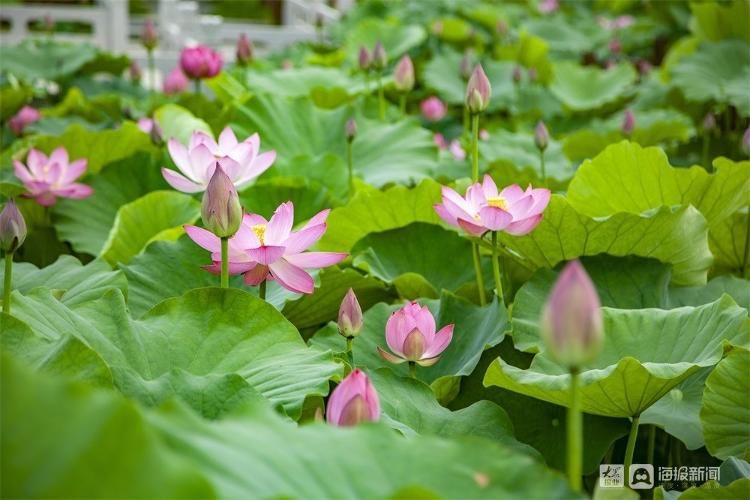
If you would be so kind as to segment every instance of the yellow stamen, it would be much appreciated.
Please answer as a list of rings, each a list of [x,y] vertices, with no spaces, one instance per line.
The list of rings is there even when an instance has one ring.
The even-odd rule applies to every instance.
[[[264,245],[264,237],[266,228],[266,224],[260,224],[256,225],[253,225],[251,228],[254,232],[259,240],[261,245]]]
[[[507,202],[502,196],[499,196],[495,197],[487,198],[487,204],[490,206],[502,209],[503,210],[507,210],[508,204],[507,206]]]

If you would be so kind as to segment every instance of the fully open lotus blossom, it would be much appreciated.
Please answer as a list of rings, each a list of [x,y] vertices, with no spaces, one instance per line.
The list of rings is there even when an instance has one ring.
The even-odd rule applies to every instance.
[[[8,124],[15,135],[20,136],[28,125],[41,119],[41,113],[33,107],[27,106],[23,106],[13,117],[9,119]]]
[[[185,91],[189,84],[187,77],[179,67],[175,67],[166,77],[164,81],[163,88],[164,93],[168,95],[176,94]]]
[[[436,122],[441,120],[447,113],[447,107],[438,97],[432,96],[422,101],[420,106],[423,117],[430,122]]]
[[[326,230],[326,220],[330,210],[321,211],[298,231],[292,231],[294,215],[294,208],[292,202],[285,202],[277,208],[269,221],[257,214],[245,214],[241,226],[235,235],[229,239],[229,274],[243,274],[247,285],[258,285],[268,279],[277,280],[282,287],[297,293],[312,293],[314,288],[313,277],[305,270],[331,266],[347,257],[347,253],[329,252],[306,252],[304,251],[320,239]],[[219,272],[221,259],[220,250],[220,239],[210,231],[194,226],[184,226],[188,236],[201,247],[211,252],[214,264],[205,268],[212,272]]]
[[[378,394],[366,374],[359,369],[354,369],[333,391],[328,401],[326,416],[328,423],[338,426],[353,426],[365,421],[377,421],[380,416],[380,406]]]
[[[393,354],[389,353],[378,347],[378,352],[386,361],[397,364],[408,361],[417,363],[421,366],[431,366],[439,360],[440,356],[450,343],[453,335],[454,325],[450,324],[436,332],[436,325],[434,317],[428,308],[415,302],[411,302],[391,315],[386,324],[386,341]]]
[[[505,188],[499,192],[495,183],[489,175],[485,175],[482,183],[476,183],[468,187],[465,197],[461,197],[456,191],[445,186],[442,189],[442,203],[434,205],[435,210],[442,219],[449,224],[464,229],[467,233],[478,237],[489,231],[504,231],[513,235],[523,235],[529,233],[538,225],[549,202],[551,193],[548,189],[539,188],[534,189],[530,186],[525,190],[514,184]]]
[[[215,76],[221,71],[223,64],[223,60],[220,54],[212,49],[204,45],[200,45],[193,47],[188,47],[182,50],[180,58],[180,66],[185,75],[192,79],[200,79],[211,78]]]
[[[192,135],[187,147],[172,137],[168,142],[168,149],[172,159],[181,173],[162,167],[162,173],[166,181],[177,190],[188,193],[200,192],[205,190],[218,162],[222,167],[238,190],[246,186],[271,166],[277,156],[274,150],[260,154],[260,138],[257,132],[240,143],[230,127],[226,127],[221,133],[217,142],[208,134],[202,131],[196,131]]]
[[[90,196],[93,192],[92,187],[74,181],[85,172],[87,165],[87,159],[80,159],[70,162],[67,150],[63,147],[58,147],[48,157],[40,151],[32,148],[27,157],[27,164],[25,165],[19,161],[14,161],[14,173],[23,183],[28,192],[24,196],[33,198],[43,206],[50,206],[55,204],[57,197],[80,199]]]

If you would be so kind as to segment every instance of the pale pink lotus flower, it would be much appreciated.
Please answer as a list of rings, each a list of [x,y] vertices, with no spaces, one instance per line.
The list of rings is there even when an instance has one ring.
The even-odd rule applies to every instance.
[[[221,165],[238,190],[244,188],[271,166],[277,157],[274,149],[260,154],[260,136],[255,133],[240,143],[231,128],[227,126],[221,133],[217,142],[208,134],[202,131],[194,131],[187,147],[172,137],[167,143],[171,158],[181,173],[162,167],[162,173],[166,181],[177,190],[188,193],[200,192],[205,190],[214,171],[217,162]]]
[[[478,237],[489,231],[502,231],[518,236],[527,234],[538,225],[549,202],[551,194],[548,189],[541,188],[533,189],[530,185],[525,191],[516,184],[510,185],[499,192],[495,183],[489,175],[485,175],[482,183],[476,183],[468,187],[465,197],[461,197],[456,191],[445,186],[442,189],[442,203],[434,205],[436,212],[446,223],[463,229],[471,235]]]
[[[421,102],[420,106],[423,117],[430,122],[436,122],[441,120],[447,113],[447,107],[438,97],[432,96]]]
[[[41,206],[50,206],[55,204],[57,197],[80,199],[88,197],[94,192],[89,185],[73,182],[85,172],[87,165],[87,159],[80,159],[70,162],[67,150],[61,146],[56,149],[48,156],[33,148],[29,152],[26,165],[17,160],[14,161],[14,173],[23,183],[28,192],[24,196],[35,199]]]
[[[543,0],[539,5],[539,9],[540,13],[544,14],[548,14],[557,11],[559,8],[559,0]]]
[[[163,88],[164,93],[168,95],[178,94],[186,90],[189,84],[188,78],[186,76],[179,67],[175,67],[166,77],[164,81]]]
[[[386,361],[396,364],[408,361],[417,363],[421,366],[431,366],[439,360],[440,356],[450,343],[453,335],[454,325],[450,324],[436,332],[436,325],[434,317],[428,308],[415,302],[410,302],[390,316],[386,324],[386,341],[392,354],[378,347],[378,352]]]
[[[305,270],[331,266],[345,259],[348,254],[336,252],[304,252],[321,238],[327,227],[325,222],[330,210],[324,210],[316,215],[298,231],[292,231],[294,215],[294,208],[291,201],[279,206],[269,221],[257,214],[245,214],[241,226],[235,235],[229,239],[228,264],[230,274],[244,274],[244,282],[249,285],[258,285],[266,280],[275,280],[286,289],[298,293],[312,293],[314,289],[313,277]],[[220,239],[210,231],[194,226],[185,226],[185,231],[194,242],[212,253],[213,264],[204,268],[211,272],[219,272],[221,262]]]
[[[336,426],[353,426],[365,421],[378,421],[380,417],[380,406],[378,394],[370,380],[362,370],[354,369],[333,391],[328,400],[326,415],[327,422]]]
[[[352,338],[357,336],[361,330],[363,325],[363,316],[361,307],[352,288],[349,288],[340,306],[337,324],[339,333],[346,338]]]
[[[23,106],[13,117],[9,119],[8,124],[11,129],[16,136],[20,136],[28,125],[41,119],[41,113],[36,109],[30,106]]]
[[[212,49],[204,45],[198,45],[194,47],[187,47],[182,50],[180,57],[180,66],[185,75],[192,79],[200,79],[211,78],[217,75],[221,70],[223,66],[223,60],[220,54]]]

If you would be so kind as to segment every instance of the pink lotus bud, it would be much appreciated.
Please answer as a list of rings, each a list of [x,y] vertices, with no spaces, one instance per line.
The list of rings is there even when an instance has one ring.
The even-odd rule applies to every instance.
[[[746,130],[743,135],[741,144],[742,150],[746,155],[750,156],[750,125]]]
[[[704,131],[709,132],[715,130],[717,124],[715,114],[709,111],[705,116],[702,123],[702,127]]]
[[[380,406],[378,394],[366,374],[359,369],[354,369],[333,391],[328,401],[327,410],[327,420],[330,424],[343,427],[356,425],[363,422],[380,420]]]
[[[567,264],[556,281],[544,307],[541,324],[544,342],[551,355],[562,364],[571,368],[578,368],[593,360],[601,350],[603,339],[603,322],[600,302],[595,288],[584,268],[577,259]]]
[[[433,137],[433,141],[436,146],[441,150],[443,150],[447,149],[448,145],[444,136],[440,133],[435,133]]]
[[[535,128],[534,139],[536,147],[541,151],[544,151],[548,147],[549,141],[549,134],[544,122],[540,120]]]
[[[176,94],[185,91],[189,84],[189,82],[186,76],[179,67],[175,67],[166,77],[163,86],[163,90],[165,94],[170,95]]]
[[[352,117],[345,123],[345,132],[346,138],[349,142],[353,141],[357,134],[357,126],[356,122]]]
[[[183,50],[180,57],[180,66],[185,75],[192,79],[200,79],[211,78],[217,75],[221,70],[223,65],[223,61],[220,54],[205,45],[199,45],[194,47],[188,47]]]
[[[346,294],[340,306],[338,317],[338,330],[341,335],[347,338],[357,337],[363,325],[363,317],[361,308],[354,291],[350,288]]]
[[[622,134],[626,137],[630,137],[634,131],[635,125],[635,118],[634,113],[630,110],[626,110],[624,116],[621,128]]]
[[[370,52],[366,47],[362,46],[359,50],[358,58],[358,62],[360,70],[364,71],[368,71],[372,63],[372,58]]]
[[[537,69],[532,67],[531,69],[530,67],[527,73],[529,81],[534,82],[538,79],[538,74]]]
[[[653,70],[653,66],[652,65],[648,60],[642,59],[637,64],[637,68],[639,72],[640,75],[645,76]]]
[[[0,214],[0,249],[7,253],[12,254],[19,247],[23,244],[27,234],[27,229],[25,221],[13,198],[8,200]]]
[[[142,78],[142,71],[140,65],[136,61],[132,61],[130,66],[128,70],[131,81],[136,84],[140,82]]]
[[[237,44],[236,52],[236,56],[237,64],[244,66],[252,62],[253,60],[253,47],[251,42],[245,33],[242,33],[239,38]]]
[[[487,109],[491,95],[491,85],[481,65],[477,64],[468,82],[465,99],[465,105],[472,114],[480,113]]]
[[[408,92],[413,89],[415,82],[415,78],[414,69],[412,61],[408,55],[404,55],[400,60],[396,67],[394,77],[394,85],[399,92]]]
[[[142,36],[142,44],[149,52],[153,51],[158,44],[158,34],[152,19],[148,17],[145,22],[143,35]]]
[[[230,178],[217,162],[215,169],[203,197],[201,214],[205,228],[220,238],[230,237],[236,233],[241,224],[243,216],[242,210],[236,189]]]
[[[420,106],[422,114],[427,121],[434,122],[440,121],[447,113],[447,106],[437,97],[433,96],[423,100]]]
[[[464,160],[466,157],[466,153],[457,139],[453,139],[449,145],[448,149],[455,159],[460,160]]]
[[[512,75],[512,79],[513,83],[517,85],[521,83],[522,77],[522,71],[519,65],[515,65],[513,68]]]
[[[463,80],[468,81],[471,75],[472,69],[472,52],[470,48],[467,48],[465,51],[461,61],[460,68],[460,74]]]
[[[381,71],[386,67],[387,63],[387,55],[384,47],[381,41],[378,41],[374,47],[372,54],[372,65],[374,69]]]
[[[622,45],[619,39],[618,38],[614,38],[610,41],[609,46],[609,50],[613,53],[620,53],[622,50]]]
[[[421,366],[431,366],[439,360],[441,354],[448,346],[452,340],[454,325],[450,324],[436,332],[436,325],[434,317],[428,308],[415,302],[411,302],[391,315],[386,324],[386,341],[392,354],[378,347],[379,354],[387,361],[396,364],[408,361],[417,363]]]
[[[543,14],[547,14],[552,13],[559,9],[559,0],[543,0],[539,5],[539,11]]]
[[[27,106],[23,106],[7,123],[16,136],[20,136],[28,125],[41,119],[41,113],[33,107]]]

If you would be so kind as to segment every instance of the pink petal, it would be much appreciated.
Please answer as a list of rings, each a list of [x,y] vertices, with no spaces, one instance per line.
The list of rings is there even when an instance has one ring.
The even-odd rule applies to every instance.
[[[238,143],[236,136],[230,126],[226,126],[222,131],[219,137],[218,144],[219,148],[224,151],[229,151],[239,144]]]
[[[327,252],[308,252],[290,255],[286,255],[285,258],[288,262],[298,267],[305,269],[327,267],[336,264],[345,259],[348,255],[347,253]]]
[[[218,152],[218,145],[212,136],[202,131],[194,131],[191,137],[188,145],[188,149],[192,150],[199,145],[203,144],[207,147],[212,154]]]
[[[533,216],[526,219],[514,222],[503,230],[508,233],[513,235],[520,236],[527,234],[531,231],[538,225],[542,218],[542,214],[537,215]]]
[[[215,169],[216,159],[208,147],[204,144],[200,144],[190,151],[189,156],[190,164],[194,179],[199,182],[203,182],[207,184],[211,177]]]
[[[69,156],[67,150],[61,146],[52,151],[49,157],[49,163],[58,163],[62,166],[68,165],[69,161]]]
[[[69,164],[67,170],[64,171],[59,181],[63,184],[67,184],[74,181],[79,177],[86,171],[87,165],[87,159],[78,159]]]
[[[457,218],[450,213],[445,207],[444,205],[440,204],[436,204],[432,206],[436,212],[443,221],[450,225],[458,227],[458,223]]]
[[[93,194],[93,189],[89,186],[84,184],[78,183],[74,183],[69,185],[62,188],[55,188],[51,190],[55,195],[66,198],[77,199],[82,199],[87,197]]]
[[[534,205],[534,201],[533,197],[529,194],[519,199],[512,203],[509,203],[508,210],[512,215],[514,220],[516,221],[524,219],[533,214],[531,213],[531,209]]]
[[[498,190],[496,185],[494,181],[491,176],[485,175],[483,179],[482,186],[484,192],[485,198],[494,198],[498,197]]]
[[[300,268],[291,264],[282,258],[269,266],[271,272],[274,278],[285,288],[291,291],[299,293],[312,293],[314,289],[314,280],[307,272]]]
[[[477,183],[470,186],[467,190],[467,194],[466,198],[469,205],[471,209],[470,212],[473,213],[477,212],[482,206],[486,205],[487,201],[481,184]]]
[[[441,194],[443,199],[444,205],[446,200],[451,201],[453,205],[460,207],[461,210],[467,213],[471,212],[472,208],[468,202],[455,191],[445,186],[441,187]]]
[[[408,315],[401,309],[392,314],[387,321],[386,326],[386,341],[391,351],[401,357],[404,357],[403,349],[403,345],[406,338],[411,331],[416,328],[416,323],[412,317]]]
[[[232,159],[241,165],[242,165],[243,175],[251,166],[252,157],[254,153],[250,144],[244,142],[236,145],[231,148],[223,151],[226,152],[225,156]]]
[[[180,171],[186,176],[192,180],[197,182],[199,180],[193,171],[187,148],[172,137],[167,143],[167,148],[172,160]]]
[[[422,357],[424,359],[435,357],[439,355],[445,350],[452,340],[454,325],[450,324],[441,329],[435,334],[433,342],[426,349]]]
[[[429,358],[423,358],[415,362],[420,366],[424,367],[428,367],[433,365],[439,361],[440,357],[441,356],[435,356],[437,357]]]
[[[37,203],[45,207],[54,205],[57,200],[54,194],[50,192],[44,192],[37,195],[33,196]]]
[[[248,285],[254,286],[258,285],[267,279],[269,274],[269,268],[261,265],[257,265],[248,271],[244,274],[244,283]]]
[[[185,225],[184,228],[188,236],[197,244],[201,247],[211,252],[221,252],[221,239],[208,230],[192,225]]]
[[[377,350],[381,357],[388,362],[394,364],[400,364],[406,362],[407,360],[403,358],[390,353],[382,349],[381,347],[377,346]]]
[[[453,199],[443,198],[443,205],[447,212],[457,219],[474,220],[474,213],[468,211],[454,202]]]
[[[413,316],[416,322],[417,327],[424,336],[429,343],[434,337],[436,328],[435,319],[427,306],[421,306],[416,309]]]
[[[286,242],[287,254],[296,254],[305,250],[318,241],[326,231],[327,226],[324,224],[317,224],[291,233]]]
[[[487,230],[486,228],[467,221],[463,219],[458,219],[458,225],[468,233],[474,236],[478,237],[483,235]]]
[[[331,211],[331,209],[324,209],[314,216],[304,225],[302,229],[306,229],[318,225],[326,223],[327,218]]]
[[[500,208],[492,206],[485,206],[480,209],[480,218],[483,225],[488,229],[494,231],[502,230],[506,227],[513,221],[513,217],[511,214]]]
[[[34,178],[29,171],[26,166],[19,161],[14,159],[13,163],[15,176],[25,184],[34,181]]]
[[[29,152],[27,158],[27,165],[30,172],[32,176],[39,179],[44,178],[43,168],[48,162],[48,157],[41,152],[33,148]]]
[[[264,245],[257,248],[249,249],[248,248],[247,253],[251,259],[259,263],[259,264],[267,266],[279,260],[284,254],[286,248],[283,246],[268,246]]]
[[[243,223],[251,227],[255,225],[267,225],[268,221],[263,217],[257,214],[249,213],[244,215],[243,219]]]
[[[194,193],[204,191],[205,187],[195,183],[175,171],[162,167],[161,171],[164,178],[168,184],[177,190],[186,193]]]
[[[258,265],[254,262],[233,262],[229,261],[228,264],[228,273],[231,275],[237,275],[246,273]],[[214,274],[220,274],[221,266],[221,261],[213,261],[212,265],[203,266],[203,269]]]
[[[280,205],[276,210],[267,225],[265,232],[265,243],[272,245],[285,245],[286,239],[289,237],[293,223],[294,210],[293,203],[290,201]]]
[[[504,188],[500,193],[500,196],[504,199],[510,204],[515,202],[526,194],[518,185],[514,184]]]
[[[531,213],[540,213],[544,211],[549,203],[551,196],[550,190],[542,188],[534,189],[530,193],[534,200],[534,203],[530,210]]]
[[[246,250],[260,247],[260,242],[250,223],[246,223],[247,215],[244,216],[243,222],[235,235],[230,238],[230,246],[237,249]]]

